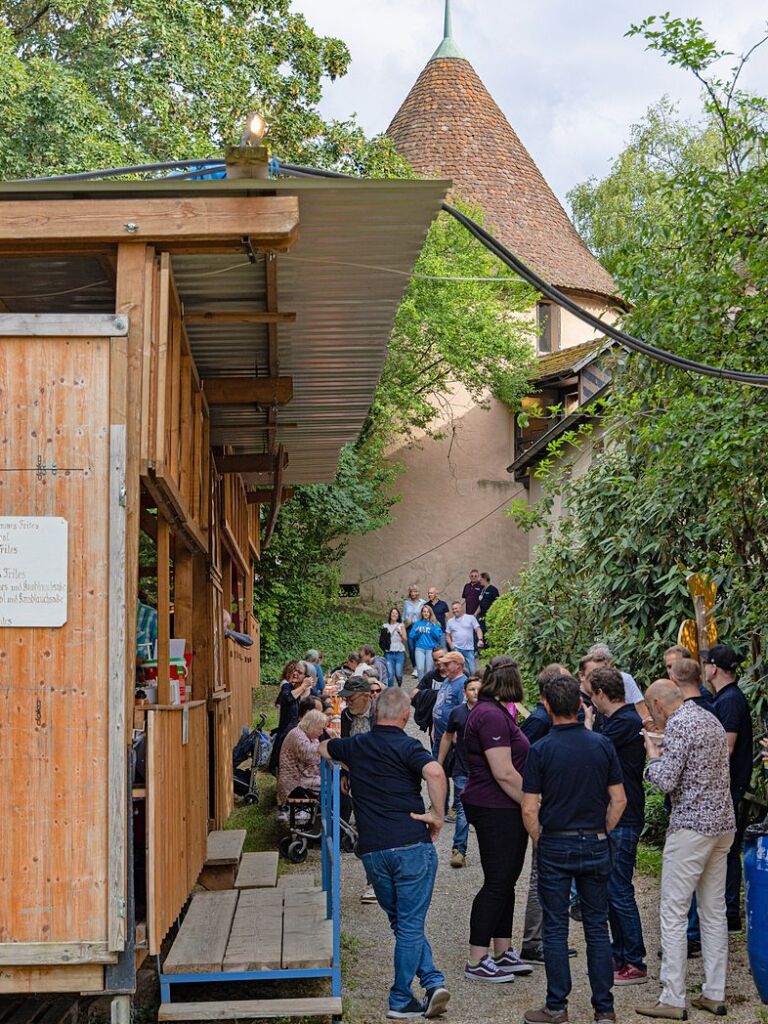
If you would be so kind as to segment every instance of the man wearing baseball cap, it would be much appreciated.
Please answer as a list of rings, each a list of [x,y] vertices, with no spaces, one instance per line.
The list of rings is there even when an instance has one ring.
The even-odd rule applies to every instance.
[[[706,682],[715,693],[713,709],[725,730],[728,743],[731,793],[737,825],[736,835],[728,856],[726,884],[726,906],[729,931],[741,931],[740,893],[742,876],[741,851],[745,824],[740,813],[740,806],[751,780],[753,760],[753,732],[749,704],[737,681],[736,672],[741,659],[732,648],[724,644],[717,644],[704,653]]]

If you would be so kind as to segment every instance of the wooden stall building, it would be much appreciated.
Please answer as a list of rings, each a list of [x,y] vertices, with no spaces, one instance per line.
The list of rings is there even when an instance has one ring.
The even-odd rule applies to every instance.
[[[231,178],[221,180],[57,181],[0,184],[0,778],[0,993],[131,993],[141,957],[157,952],[199,877],[209,830],[223,826],[232,808],[232,747],[252,718],[252,691],[259,683],[258,610],[253,603],[253,579],[287,487],[333,479],[340,448],[359,433],[379,376],[395,311],[424,238],[445,193],[446,182]],[[247,634],[256,643],[241,648],[225,631]]]

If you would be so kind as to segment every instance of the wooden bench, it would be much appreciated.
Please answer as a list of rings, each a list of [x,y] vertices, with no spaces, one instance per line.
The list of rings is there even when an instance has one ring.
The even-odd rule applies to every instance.
[[[234,886],[242,854],[242,850],[246,837],[246,830],[220,830],[209,833],[207,840],[207,852],[205,864],[198,880],[199,884],[209,890],[231,890]]]

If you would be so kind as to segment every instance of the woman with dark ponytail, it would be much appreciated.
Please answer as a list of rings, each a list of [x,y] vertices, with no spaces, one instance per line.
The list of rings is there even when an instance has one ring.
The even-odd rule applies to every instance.
[[[512,981],[515,975],[532,974],[532,967],[521,959],[512,946],[511,936],[515,899],[515,886],[524,862],[528,837],[521,816],[522,779],[529,746],[528,741],[507,709],[508,704],[521,701],[523,696],[522,679],[516,662],[508,656],[493,658],[485,669],[477,704],[468,718],[463,739],[469,777],[461,798],[467,820],[475,827],[484,879],[483,885],[474,899],[470,922],[470,953],[464,976],[472,980],[500,983]]]

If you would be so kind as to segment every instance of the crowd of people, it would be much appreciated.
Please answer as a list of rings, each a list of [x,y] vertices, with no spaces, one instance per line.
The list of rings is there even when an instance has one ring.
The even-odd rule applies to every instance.
[[[394,980],[389,996],[390,1019],[442,1016],[450,998],[444,976],[435,965],[424,927],[439,862],[433,844],[448,819],[454,823],[450,865],[460,869],[466,862],[470,828],[474,831],[484,881],[471,906],[465,979],[503,985],[544,966],[547,983],[545,1006],[526,1012],[526,1024],[565,1024],[571,986],[569,920],[582,921],[595,1020],[601,1024],[615,1022],[613,986],[638,985],[649,981],[647,954],[633,880],[645,809],[644,779],[667,795],[670,815],[661,882],[661,990],[657,1000],[636,1006],[643,1017],[686,1020],[686,964],[689,956],[702,955],[705,981],[691,1006],[724,1016],[729,931],[740,930],[742,802],[752,772],[753,740],[749,706],[737,682],[738,655],[721,643],[705,654],[705,675],[686,649],[674,644],[665,654],[665,674],[643,693],[631,674],[618,670],[606,645],[593,645],[571,673],[563,663],[546,666],[538,677],[539,700],[529,713],[524,706],[521,674],[512,657],[494,657],[478,677],[460,645],[447,643],[418,660],[420,678],[411,695],[398,686],[381,686],[365,727],[320,742],[319,754],[341,763],[347,775],[367,878],[395,933]],[[516,888],[532,841],[531,872],[519,953],[512,940]],[[412,715],[428,736],[428,746],[404,731]],[[372,676],[357,675],[359,661],[347,683],[366,692]],[[436,624],[411,605],[412,623],[426,623],[416,640]],[[421,791],[425,782],[431,804],[425,809]],[[413,995],[414,978],[424,990],[423,998]]]

